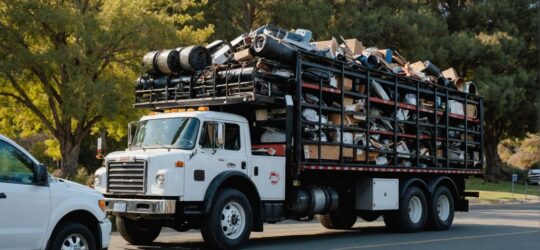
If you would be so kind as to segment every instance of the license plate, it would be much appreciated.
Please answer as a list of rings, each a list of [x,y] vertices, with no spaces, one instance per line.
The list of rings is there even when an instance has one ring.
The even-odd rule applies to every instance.
[[[126,203],[120,202],[116,203],[114,203],[113,207],[113,211],[116,212],[125,212],[126,210]]]

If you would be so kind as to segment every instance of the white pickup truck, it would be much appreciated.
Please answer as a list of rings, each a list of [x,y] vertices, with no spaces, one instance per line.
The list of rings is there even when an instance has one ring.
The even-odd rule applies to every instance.
[[[52,250],[67,249],[85,249],[89,250],[106,249],[109,243],[111,228],[111,224],[104,211],[105,203],[103,196],[97,192],[87,187],[70,181],[54,178],[48,174],[44,165],[40,163],[29,153],[10,139],[0,135],[0,249],[19,249],[23,250],[36,249],[48,249]]]

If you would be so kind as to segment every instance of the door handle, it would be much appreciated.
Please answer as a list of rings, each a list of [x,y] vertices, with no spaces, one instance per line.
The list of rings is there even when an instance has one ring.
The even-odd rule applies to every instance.
[[[236,164],[232,163],[228,163],[227,166],[228,167],[236,167]]]
[[[0,199],[6,199],[7,197],[5,193],[0,193]]]

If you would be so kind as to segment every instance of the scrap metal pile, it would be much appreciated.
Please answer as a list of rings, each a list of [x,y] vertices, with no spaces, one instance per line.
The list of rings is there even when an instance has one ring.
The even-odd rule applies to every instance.
[[[296,67],[297,51],[311,56],[302,59],[318,63],[329,60],[342,62],[349,68],[382,72],[414,79],[428,86],[437,86],[477,95],[474,83],[464,81],[452,68],[443,71],[429,61],[410,63],[396,51],[391,49],[380,49],[373,47],[364,48],[361,42],[356,39],[333,38],[328,41],[313,42],[311,31],[303,29],[290,31],[268,24],[248,33],[243,34],[231,41],[217,40],[205,46],[196,45],[174,49],[148,52],[143,59],[143,65],[147,72],[136,80],[136,107],[156,107],[160,103],[173,103],[183,100],[241,96],[251,97],[255,95],[278,97],[294,93],[296,81]],[[427,117],[417,117],[417,113],[406,108],[400,108],[397,113],[372,105],[369,111],[371,117],[381,117],[381,119],[370,119],[369,126],[365,126],[365,98],[346,98],[338,102],[319,99],[315,94],[303,93],[302,98],[304,103],[339,109],[343,106],[349,111],[358,113],[346,116],[344,121],[349,126],[357,126],[368,127],[370,131],[379,131],[366,140],[363,133],[354,133],[328,128],[318,129],[318,125],[306,125],[302,137],[314,141],[338,141],[343,138],[343,143],[366,146],[384,151],[397,147],[399,154],[405,158],[417,155],[439,155],[442,145],[426,141],[426,146],[410,146],[415,142],[402,140],[396,142],[386,139],[380,133],[387,131],[396,131],[393,127],[393,118],[402,121],[414,121],[418,120],[422,123],[439,123]],[[331,71],[308,67],[300,69],[302,81],[320,83],[328,87],[361,93],[365,92],[366,86],[371,89],[371,96],[388,101],[398,99],[400,103],[416,106],[418,101],[422,107],[443,109],[447,104],[451,113],[463,116],[467,108],[467,117],[476,118],[476,106],[453,100],[445,102],[438,97],[427,98],[408,92],[393,93],[392,89],[374,80],[360,84],[349,77],[344,79]],[[317,108],[304,108],[301,114],[304,120],[329,124],[341,123],[341,112],[319,113]],[[272,143],[284,140],[284,136],[278,127],[272,127],[261,135],[261,143]],[[443,132],[433,134],[433,128],[422,128],[401,123],[396,132],[416,134],[417,128],[422,136],[434,136]],[[448,158],[463,159],[466,148],[461,144],[455,143],[447,147],[451,148]],[[370,160],[385,165],[389,162],[383,154],[369,155]],[[270,118],[273,110],[257,110],[257,120]],[[452,130],[447,132],[448,137],[459,138],[465,136],[462,132]],[[479,150],[475,151],[470,158],[477,162]],[[408,149],[418,148],[418,152]],[[335,159],[335,155],[326,158]],[[469,140],[478,140],[474,137]]]

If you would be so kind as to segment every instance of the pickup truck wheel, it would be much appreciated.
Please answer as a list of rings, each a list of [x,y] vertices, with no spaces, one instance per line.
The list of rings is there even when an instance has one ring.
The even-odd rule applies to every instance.
[[[384,221],[386,226],[392,231],[411,232],[416,232],[422,230],[426,224],[428,211],[427,210],[426,197],[422,190],[414,186],[408,188],[404,196],[400,198],[399,210],[388,213],[384,215]]]
[[[211,246],[211,249],[232,249],[237,248],[248,240],[251,232],[252,224],[252,211],[249,201],[244,194],[237,190],[228,188],[220,191],[216,196],[209,214],[202,219],[201,232],[205,242]]]
[[[447,187],[441,186],[437,188],[433,194],[430,206],[429,207],[429,214],[428,223],[430,228],[436,230],[446,230],[452,225],[454,217],[454,200],[452,195],[450,191]]]
[[[136,221],[124,217],[118,216],[116,218],[116,225],[119,232],[122,237],[128,242],[135,245],[146,244],[152,243],[159,235],[161,231],[161,226],[150,222],[144,221]]]
[[[351,229],[354,224],[356,223],[357,217],[357,216],[351,213],[349,213],[351,214],[334,211],[332,211],[328,213],[323,215],[317,215],[317,217],[319,221],[325,228],[330,229],[339,229],[346,230]]]
[[[51,237],[51,250],[69,250],[73,249],[88,250],[96,250],[96,244],[95,239],[93,235],[89,229],[85,226],[79,223],[73,222],[67,222],[59,227]]]

